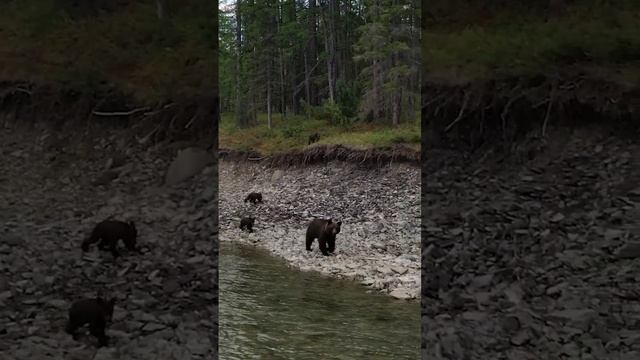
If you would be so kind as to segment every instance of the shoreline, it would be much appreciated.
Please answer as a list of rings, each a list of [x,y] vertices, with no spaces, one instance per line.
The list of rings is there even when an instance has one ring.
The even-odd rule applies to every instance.
[[[354,164],[334,161],[327,164],[287,170],[278,169],[258,164],[237,163],[224,160],[219,162],[220,180],[220,241],[237,242],[260,247],[283,259],[291,266],[302,271],[316,271],[327,276],[353,279],[370,288],[398,299],[418,299],[420,292],[420,173],[418,167],[399,164],[373,170],[358,169]],[[308,222],[315,217],[339,219],[343,221],[342,229],[336,240],[336,253],[330,257],[321,256],[316,240],[310,253],[304,249],[304,236]],[[240,217],[250,215],[257,218],[253,233],[241,232],[238,226]],[[263,204],[254,205],[241,202],[249,191],[262,192],[265,199]],[[376,194],[375,198],[367,193]]]

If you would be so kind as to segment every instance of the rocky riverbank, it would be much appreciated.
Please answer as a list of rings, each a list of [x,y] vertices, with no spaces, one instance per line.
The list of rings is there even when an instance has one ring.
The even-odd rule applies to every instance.
[[[638,284],[640,268],[640,145],[637,138],[626,140],[608,135],[606,128],[555,130],[542,148],[530,153],[533,157],[521,164],[497,163],[495,154],[483,153],[466,162],[443,156],[433,156],[428,163],[447,165],[430,169],[424,189],[426,201],[423,208],[427,238],[422,254],[423,274],[423,332],[422,357],[426,359],[640,359],[640,313]]]
[[[361,168],[350,162],[335,161],[322,165],[280,169],[249,162],[221,161],[219,165],[220,177],[220,240],[255,244],[286,260],[296,268],[320,272],[332,276],[353,278],[370,287],[400,299],[417,298],[420,293],[420,173],[418,167],[400,164],[373,169]],[[307,224],[315,217],[342,220],[342,231],[337,237],[335,256],[324,257],[320,252],[316,241],[311,252],[305,251],[305,235]],[[254,233],[240,232],[239,223],[242,216],[257,217]],[[251,191],[262,192],[264,204],[243,203],[245,196]]]
[[[217,294],[214,232],[216,219],[215,168],[210,166],[194,178],[174,186],[163,186],[164,176],[175,151],[163,146],[141,149],[127,141],[126,130],[115,131],[100,129],[87,133],[62,133],[43,128],[25,129],[6,125],[0,131],[0,255],[0,351],[6,359],[215,359],[217,354]],[[110,347],[95,349],[96,339],[87,334],[75,341],[63,331],[69,305],[77,299],[95,296],[98,290],[117,298],[113,322],[106,330],[111,340]],[[144,253],[140,255],[124,252],[115,262],[110,254],[93,249],[83,256],[79,246],[97,222],[111,217],[135,220],[139,235],[138,241]]]

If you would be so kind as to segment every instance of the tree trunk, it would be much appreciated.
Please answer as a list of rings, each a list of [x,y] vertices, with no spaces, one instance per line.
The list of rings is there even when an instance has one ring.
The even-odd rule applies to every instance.
[[[308,43],[308,51],[307,62],[311,60],[310,64],[315,64],[318,59],[317,54],[318,50],[317,39],[317,11],[316,0],[309,0],[309,15],[308,32],[309,36]],[[317,96],[315,89],[312,84],[309,83],[309,93],[308,99],[309,105],[318,105]],[[307,74],[310,79],[311,74]]]
[[[393,104],[392,126],[396,127],[400,124],[401,112],[402,89],[400,89],[395,95],[394,93]]]
[[[272,68],[271,63],[272,65],[272,59],[268,59],[267,74],[267,115],[268,129],[272,129],[272,103],[271,105],[272,99]]]
[[[160,20],[164,19],[166,14],[166,0],[156,0],[156,4],[157,16]]]
[[[329,14],[324,13],[324,34],[325,50],[327,54],[327,58],[326,62],[327,66],[328,88],[329,94],[329,98],[332,103],[335,103],[335,51],[335,24],[334,22],[335,0],[329,0],[328,10]]]
[[[235,108],[236,127],[245,127],[248,125],[248,121],[246,105],[244,102],[241,77],[242,71],[242,29],[241,0],[236,0],[236,33],[235,44],[236,48],[235,75],[235,88],[236,92],[235,97],[236,99]]]
[[[373,67],[372,72],[373,70],[373,80],[374,102],[374,106],[373,113],[374,121],[379,121],[382,116],[383,112],[383,100],[381,94],[381,88],[380,84],[381,80],[380,75],[380,63],[378,60],[374,60]]]
[[[308,121],[310,118],[311,97],[310,80],[310,74],[307,54],[305,51],[304,56],[305,80],[305,93],[306,97],[307,107],[305,110]]]
[[[283,57],[283,51],[281,48],[279,52],[280,53],[279,57],[280,73],[280,78],[281,106],[281,110],[283,119],[286,119],[287,114],[287,110],[285,87],[285,78],[286,72]]]

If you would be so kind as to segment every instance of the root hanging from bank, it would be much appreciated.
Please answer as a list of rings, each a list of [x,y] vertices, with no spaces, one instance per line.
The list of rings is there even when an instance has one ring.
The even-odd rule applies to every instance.
[[[209,137],[208,142],[217,145],[217,137],[218,99],[213,91],[209,92],[203,90],[203,95],[189,97],[178,99],[168,99],[164,103],[152,104],[142,104],[131,95],[126,94],[115,89],[83,90],[47,85],[18,82],[0,82],[0,116],[4,126],[10,123],[32,126],[47,126],[52,124],[54,129],[59,130],[66,128],[71,131],[97,126],[102,126],[128,129],[132,139],[137,139],[138,144],[148,146],[154,145],[164,141],[198,140]]]
[[[551,129],[566,127],[572,128],[596,125],[609,132],[614,132],[623,136],[638,136],[640,127],[635,119],[640,109],[640,89],[636,86],[609,81],[605,78],[592,75],[587,70],[576,68],[557,73],[538,76],[496,79],[453,85],[427,82],[423,85],[422,94],[423,101],[422,116],[423,146],[430,149],[454,149],[479,154],[490,148],[504,154],[510,154],[521,148],[521,142],[534,140],[542,143]]]

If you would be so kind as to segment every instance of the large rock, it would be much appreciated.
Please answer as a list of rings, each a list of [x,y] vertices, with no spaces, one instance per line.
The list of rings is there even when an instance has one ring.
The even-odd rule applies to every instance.
[[[198,148],[191,147],[180,151],[169,167],[166,174],[165,181],[165,185],[173,185],[181,182],[200,172],[205,167],[213,160],[212,156],[205,150]]]

